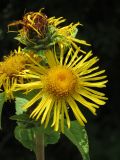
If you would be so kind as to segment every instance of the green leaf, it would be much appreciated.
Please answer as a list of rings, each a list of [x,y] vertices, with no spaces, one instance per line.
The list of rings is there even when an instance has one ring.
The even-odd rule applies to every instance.
[[[87,133],[84,127],[80,125],[77,121],[72,121],[71,124],[71,126],[69,130],[65,124],[65,129],[64,133],[66,137],[70,140],[71,140],[72,143],[77,147],[81,154],[83,158],[83,160],[90,160],[89,153],[89,149],[88,138]]]
[[[25,98],[17,97],[16,98],[15,102],[16,114],[18,115],[23,114],[23,112],[27,111],[21,107],[29,101]]]
[[[52,129],[49,125],[44,131],[44,133],[45,137],[44,135],[45,139],[44,142],[45,140],[45,146],[47,146],[49,144],[53,144],[57,143],[60,137],[60,136],[59,132],[55,132],[53,129],[53,127]]]
[[[31,121],[32,120],[28,117],[30,116],[25,113],[18,115],[14,115],[10,117],[11,120],[15,120],[19,122],[30,123]]]
[[[35,129],[33,128],[27,129],[23,127],[25,126],[18,126],[15,128],[14,135],[15,133],[15,138],[20,142],[21,142],[23,146],[31,150],[31,151],[35,151],[35,136],[34,138],[35,133]]]
[[[27,129],[28,128],[38,127],[38,122],[33,120],[33,119],[30,118],[28,114],[24,113],[19,115],[14,115],[9,118],[12,120],[16,120],[18,125],[25,126],[23,127]]]
[[[0,130],[1,128],[1,121],[2,111],[4,103],[6,100],[5,93],[3,92],[1,93],[0,94]]]
[[[24,113],[25,111],[26,113],[26,110],[22,108],[25,104],[35,96],[38,92],[36,89],[35,91],[31,92],[30,92],[27,94],[23,94],[23,92],[19,91],[14,93],[15,98],[16,96],[15,102],[16,114],[19,115]]]
[[[40,133],[44,134],[44,145],[47,146],[45,145],[57,143],[60,137],[59,133],[54,131],[53,131],[52,127],[50,130],[50,128],[44,129],[44,126],[34,127],[30,128],[26,128],[25,125],[21,124],[23,125],[20,125],[15,128],[15,133],[14,131],[15,137],[18,141],[22,143],[23,146],[35,152],[36,144],[36,134],[38,137],[38,134],[42,134]]]

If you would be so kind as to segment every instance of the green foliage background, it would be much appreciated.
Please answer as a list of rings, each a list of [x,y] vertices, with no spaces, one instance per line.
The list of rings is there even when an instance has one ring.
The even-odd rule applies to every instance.
[[[105,91],[109,99],[106,105],[99,110],[96,118],[91,113],[87,112],[85,114],[88,120],[88,124],[85,126],[88,132],[90,147],[90,152],[91,160],[120,160],[120,141],[119,137],[120,133],[120,127],[119,123],[120,121],[119,102],[120,80],[119,76],[120,60],[120,39],[120,20],[119,22],[120,14],[120,1],[118,0],[113,1],[105,0],[97,1],[99,0],[23,0],[0,0],[0,58],[1,60],[3,55],[7,55],[9,51],[17,47],[19,44],[17,41],[13,40],[14,35],[7,32],[7,24],[14,21],[22,18],[23,14],[29,11],[37,11],[44,6],[45,12],[49,17],[54,16],[58,17],[62,16],[67,19],[66,25],[67,23],[80,21],[85,27],[80,27],[78,36],[80,39],[84,39],[91,43],[94,54],[100,57],[100,62],[101,68],[106,68],[109,81],[107,89]],[[35,160],[34,154],[30,151],[24,148],[20,143],[16,141],[13,134],[15,125],[15,122],[7,118],[14,114],[14,101],[10,104],[6,103],[3,110],[2,123],[2,131],[0,131],[0,159],[9,160]],[[72,143],[66,138],[63,135],[58,143],[54,145],[49,145],[46,149],[46,160],[67,160],[65,159],[74,160],[80,160],[81,156],[78,151]]]

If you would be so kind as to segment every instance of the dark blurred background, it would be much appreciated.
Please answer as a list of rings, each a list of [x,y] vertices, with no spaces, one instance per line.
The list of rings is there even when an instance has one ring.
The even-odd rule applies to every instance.
[[[45,12],[49,17],[54,16],[58,17],[62,16],[67,19],[67,25],[71,22],[76,22],[80,21],[85,27],[79,27],[79,35],[80,39],[84,39],[91,43],[94,54],[100,57],[100,62],[101,68],[105,68],[108,76],[109,82],[106,90],[105,91],[109,99],[106,105],[97,111],[98,115],[95,117],[90,113],[86,112],[86,116],[88,120],[88,124],[85,126],[88,132],[90,147],[90,152],[91,160],[120,160],[120,118],[119,105],[120,91],[120,84],[119,86],[120,79],[119,75],[120,63],[120,46],[120,0],[109,1],[111,0],[64,0],[0,0],[0,59],[4,55],[6,55],[20,44],[17,41],[13,40],[13,33],[7,33],[7,26],[9,23],[22,18],[23,14],[29,11],[39,11],[39,9],[43,7],[45,8]],[[15,139],[13,134],[15,125],[15,123],[7,118],[13,114],[13,110],[12,105],[7,104],[7,107],[4,107],[3,111],[2,122],[2,126],[3,128],[0,132],[0,159],[9,160],[35,160],[34,154],[30,151],[26,149]],[[66,137],[62,136],[60,140],[57,144],[53,145],[49,145],[46,149],[46,160],[81,160],[81,156],[76,148]]]

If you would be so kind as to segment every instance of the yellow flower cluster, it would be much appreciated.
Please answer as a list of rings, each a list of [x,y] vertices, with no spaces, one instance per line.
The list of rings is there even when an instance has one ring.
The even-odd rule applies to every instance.
[[[19,91],[26,94],[33,91],[37,90],[36,95],[27,103],[22,107],[27,110],[31,107],[30,117],[38,121],[39,121],[47,127],[49,122],[52,128],[53,127],[55,131],[60,131],[64,132],[64,122],[66,118],[68,128],[70,128],[70,117],[69,112],[73,112],[74,116],[80,124],[80,125],[84,125],[87,121],[85,117],[81,111],[82,106],[88,109],[96,116],[96,110],[100,105],[104,105],[106,99],[105,94],[99,91],[96,91],[96,88],[101,88],[106,87],[107,80],[106,79],[106,75],[104,75],[105,70],[99,70],[99,67],[95,65],[98,61],[98,58],[93,56],[92,51],[86,52],[81,50],[81,44],[88,45],[85,41],[75,38],[76,34],[77,27],[79,23],[75,24],[71,24],[67,26],[61,27],[59,25],[66,20],[61,17],[57,19],[55,17],[47,18],[47,16],[41,12],[30,12],[25,15],[22,20],[12,23],[8,26],[21,25],[21,27],[18,31],[20,37],[29,41],[36,42],[38,41],[44,45],[45,41],[40,42],[39,40],[44,39],[50,34],[49,36],[53,36],[57,35],[58,40],[56,41],[58,45],[56,46],[54,39],[53,39],[53,47],[38,50],[43,51],[44,57],[37,54],[34,49],[32,50],[23,49],[19,48],[13,52],[6,58],[0,64],[0,84],[1,90],[5,92],[7,99],[14,99],[14,92]],[[54,28],[54,31],[48,32]],[[32,108],[33,104],[36,107]],[[36,38],[36,41],[32,40]]]

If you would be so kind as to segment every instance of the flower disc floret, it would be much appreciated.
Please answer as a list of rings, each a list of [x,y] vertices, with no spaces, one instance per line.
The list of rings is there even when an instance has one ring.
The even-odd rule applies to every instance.
[[[44,78],[44,82],[45,92],[49,92],[48,93],[53,95],[58,98],[63,98],[67,96],[72,92],[73,92],[77,84],[77,78],[70,69],[68,69],[62,66],[56,66],[54,67],[50,69],[49,69],[47,74]]]

